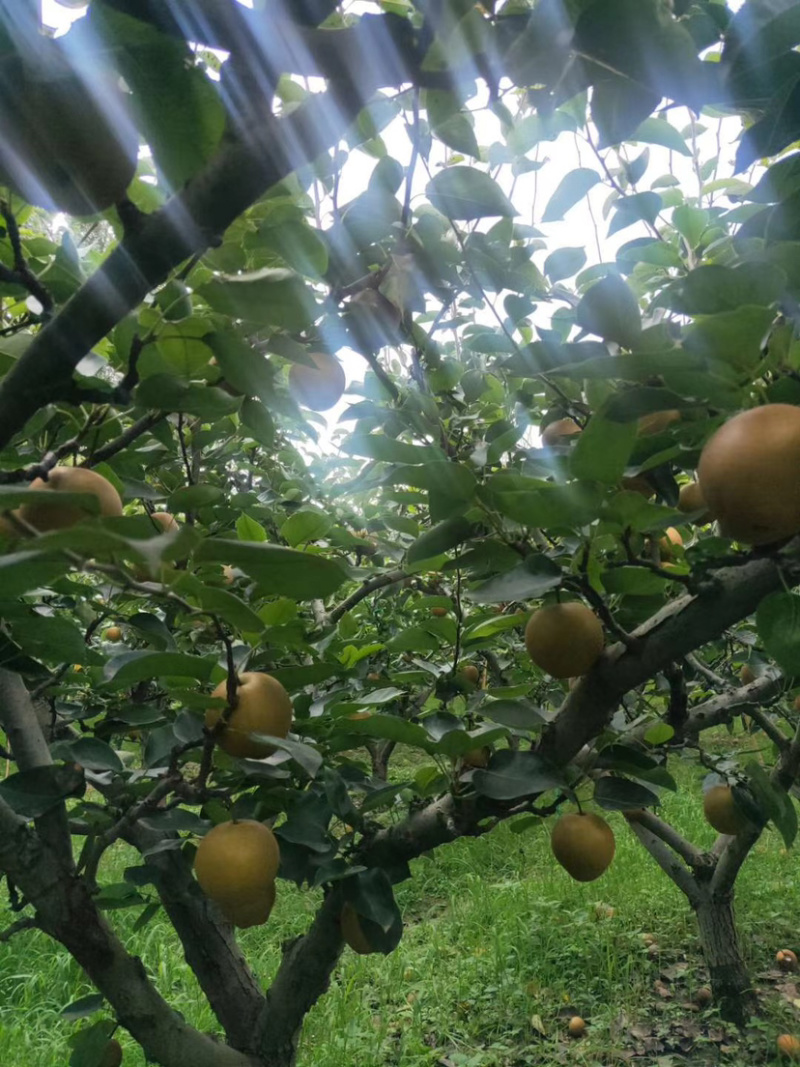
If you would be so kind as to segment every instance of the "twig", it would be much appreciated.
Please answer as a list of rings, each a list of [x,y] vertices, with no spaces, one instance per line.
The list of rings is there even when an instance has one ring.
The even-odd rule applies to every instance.
[[[724,691],[732,688],[731,683],[708,667],[707,667],[697,655],[693,653],[688,653],[684,658],[691,668],[709,682],[713,687]]]
[[[0,943],[5,943],[11,940],[16,934],[26,930],[38,928],[37,922],[31,917],[25,917],[16,921],[4,930],[0,932]]]
[[[411,140],[412,150],[406,177],[406,185],[402,215],[402,229],[407,230],[410,214],[413,178],[419,154],[420,142],[420,127],[419,123],[420,95],[419,87],[414,89],[412,109],[413,121],[411,125],[406,122],[406,129]]]
[[[42,308],[42,318],[46,319],[50,317],[54,306],[54,301],[48,290],[41,283],[29,268],[22,247],[20,235],[16,219],[8,204],[5,200],[0,200],[0,213],[4,219],[14,258],[14,269],[11,270],[0,264],[0,280],[21,285],[38,301]]]
[[[334,624],[362,600],[377,590],[404,580],[407,576],[403,570],[397,570],[368,580],[357,590],[337,606],[332,609],[328,616],[328,624]]]
[[[76,453],[81,443],[92,426],[97,424],[105,415],[104,411],[98,410],[89,415],[80,431],[72,438],[49,452],[37,463],[24,468],[0,473],[0,484],[16,484],[22,482],[30,482],[38,478],[45,478],[61,459],[70,454]]]
[[[748,707],[748,714],[760,727],[781,752],[787,750],[790,745],[790,738],[786,736],[783,732],[769,717],[760,707],[754,706]]]
[[[457,567],[456,574],[455,602],[456,632],[454,647],[453,672],[457,671],[461,653],[461,645],[463,622],[463,613],[461,599],[461,570]],[[457,550],[456,558],[461,554]]]
[[[83,466],[91,467],[110,458],[126,448],[134,441],[167,417],[166,412],[155,412],[142,417],[135,422],[119,437],[93,452],[89,458],[83,462]]]

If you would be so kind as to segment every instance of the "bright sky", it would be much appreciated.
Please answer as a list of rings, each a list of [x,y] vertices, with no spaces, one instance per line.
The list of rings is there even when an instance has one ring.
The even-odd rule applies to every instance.
[[[542,224],[541,217],[548,200],[565,174],[579,166],[603,171],[590,145],[577,134],[563,132],[555,141],[542,143],[528,157],[547,162],[539,170],[514,178],[505,167],[496,178],[519,211],[518,221],[539,227],[548,246],[535,254],[534,261],[541,270],[547,255],[557,247],[584,247],[588,265],[603,261],[612,263],[619,246],[648,232],[643,224],[633,225],[609,237],[606,212],[611,190],[605,182],[594,187],[586,198],[569,211],[564,221]],[[701,115],[700,124],[707,129],[697,140],[703,160],[716,155],[718,134],[721,148],[716,178],[732,178],[736,139],[741,128],[739,118],[719,120]],[[691,159],[655,145],[649,145],[650,158],[646,171],[637,184],[637,191],[647,190],[655,179],[672,173],[687,196],[697,195],[698,183]],[[356,149],[345,166],[339,190],[339,205],[344,205],[364,189],[376,160]],[[481,97],[470,102],[478,143],[485,147],[504,140],[498,118],[484,108]],[[437,142],[427,166],[420,160],[414,176],[412,204],[423,196],[427,182],[453,154]],[[406,166],[410,161],[411,145],[402,121],[398,119],[381,133],[391,155]],[[43,21],[61,33],[86,9],[61,6],[56,0],[42,0]],[[348,349],[338,353],[350,383],[362,381],[366,365],[362,357]],[[324,449],[349,403],[345,398],[325,415],[327,430],[315,419]],[[533,314],[533,324],[549,328],[551,315],[559,305],[545,303]],[[689,125],[692,117],[687,108],[676,108],[669,111],[670,123],[680,130]],[[606,150],[603,154],[610,169],[617,166],[616,152]],[[645,145],[627,149],[629,159],[634,159]],[[480,321],[494,322],[490,312],[480,314]],[[501,313],[504,293],[493,298]],[[742,0],[729,0],[729,7],[738,8]],[[478,227],[485,230],[494,220],[484,220]],[[666,207],[661,216],[667,221],[672,208]],[[514,108],[514,94],[506,101]],[[244,0],[247,6],[252,6],[252,0]]]

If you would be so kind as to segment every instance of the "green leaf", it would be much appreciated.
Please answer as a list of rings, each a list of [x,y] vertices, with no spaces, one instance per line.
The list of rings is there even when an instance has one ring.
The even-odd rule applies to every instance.
[[[582,269],[587,259],[584,247],[566,247],[555,251],[548,255],[544,264],[544,272],[552,284],[567,278],[572,277]]]
[[[478,603],[495,603],[539,598],[546,592],[560,586],[563,577],[560,567],[544,555],[529,555],[520,565],[502,574],[492,578],[476,588],[466,591],[467,596]]]
[[[423,727],[396,716],[384,714],[373,714],[367,718],[361,719],[340,718],[336,722],[337,729],[342,732],[374,739],[388,740],[429,751],[432,743]]]
[[[257,583],[263,595],[287,596],[297,600],[323,598],[336,591],[348,577],[337,562],[309,552],[302,552],[266,543],[250,543],[217,538],[208,538],[199,545],[194,555],[197,561],[226,563],[240,568]]]
[[[104,37],[107,47],[112,50],[119,70],[132,91],[137,123],[151,149],[157,166],[176,193],[210,158],[220,142],[225,126],[225,111],[218,92],[185,43],[178,37],[168,36],[146,22],[120,13],[106,4],[92,7],[91,21]]]
[[[185,595],[189,594],[198,601],[204,610],[215,613],[242,633],[253,634],[260,633],[264,628],[264,624],[260,617],[241,599],[229,591],[203,583],[192,575],[184,575],[174,585],[176,592]]]
[[[87,646],[82,633],[68,618],[57,616],[46,616],[38,614],[33,614],[14,620],[11,624],[11,632],[13,637],[27,654],[47,662],[69,662],[80,664],[89,662],[93,654]]]
[[[275,426],[271,416],[264,405],[264,404],[247,396],[241,405],[240,416],[242,423],[257,442],[268,448],[273,447],[275,439]]]
[[[624,473],[636,439],[636,424],[632,422],[616,422],[594,415],[580,435],[569,457],[570,470],[574,477],[616,486]]]
[[[442,170],[431,179],[426,188],[426,196],[435,208],[451,219],[469,221],[489,217],[515,217],[518,212],[497,183],[483,171],[467,166],[451,166]]]
[[[235,413],[241,405],[241,398],[232,397],[221,389],[195,383],[188,383],[170,375],[156,374],[145,378],[138,386],[135,393],[137,404],[142,407],[171,412],[193,414],[202,418],[215,419]]]
[[[511,800],[544,792],[550,789],[559,789],[569,787],[561,771],[550,764],[536,753],[502,750],[491,755],[488,767],[474,771],[472,783],[478,794],[496,800]]]
[[[217,503],[224,498],[224,491],[217,486],[205,484],[180,487],[170,495],[168,502],[168,511],[173,512],[182,512],[193,511]]]
[[[58,742],[54,745],[52,751],[53,757],[68,762],[73,762],[94,771],[106,771],[119,772],[123,770],[123,764],[116,752],[106,742],[94,737],[83,737],[74,741]]]
[[[267,532],[261,524],[246,514],[241,514],[236,521],[236,530],[239,541],[248,541],[260,543],[268,540]]]
[[[214,279],[199,287],[197,293],[217,312],[255,325],[272,327],[298,332],[307,327],[316,315],[316,304],[313,291],[303,279],[290,270],[265,268],[261,271],[240,275],[224,275]]]
[[[214,667],[214,661],[177,652],[154,652],[138,650],[125,652],[111,658],[106,664],[103,671],[104,681],[114,683],[115,687],[128,686],[143,680],[161,677],[181,677],[192,678],[202,681],[208,680]]]
[[[342,881],[342,888],[345,899],[358,914],[360,927],[369,944],[384,955],[390,954],[402,938],[403,927],[402,918],[394,898],[391,882],[386,871],[376,868],[360,872]]]
[[[689,248],[693,250],[698,247],[709,222],[709,213],[703,209],[684,204],[675,208],[672,215],[672,224],[684,238]]]
[[[366,434],[360,433],[349,436],[342,442],[341,450],[349,455],[362,456],[382,462],[413,465],[446,460],[445,454],[438,448],[427,445],[412,445],[381,434]]]
[[[609,274],[594,284],[583,296],[576,310],[576,322],[582,328],[607,340],[615,342],[627,348],[633,348],[641,335],[641,318],[637,299],[630,287],[617,274]]]
[[[432,134],[449,147],[477,159],[480,155],[480,149],[475,134],[470,116],[462,111],[461,101],[455,93],[447,90],[430,89],[423,92],[423,102]]]
[[[527,700],[495,699],[488,698],[480,706],[480,714],[486,718],[517,731],[533,731],[548,720],[542,710]]]
[[[685,156],[691,157],[692,153],[681,134],[667,120],[651,117],[644,120],[627,139],[636,142],[661,145],[671,151],[675,151]]]
[[[407,554],[408,563],[413,563],[438,556],[462,543],[470,537],[474,529],[474,525],[461,516],[448,519],[429,530],[417,539],[409,548]]]
[[[666,579],[647,569],[631,565],[618,568],[604,572],[602,581],[607,592],[632,596],[653,596],[663,592]]]
[[[613,775],[606,775],[597,780],[594,791],[594,800],[601,807],[607,810],[624,810],[651,807],[659,803],[658,795],[641,784]]]
[[[560,220],[572,207],[585,198],[591,188],[601,181],[600,175],[592,169],[580,167],[571,171],[562,179],[548,202],[541,221],[546,223]]]
[[[756,611],[756,624],[759,635],[769,656],[774,659],[783,671],[789,675],[800,675],[800,596],[783,592],[771,594],[762,600]]]
[[[781,834],[787,849],[791,848],[797,835],[798,827],[797,810],[791,797],[788,793],[772,782],[769,776],[762,766],[754,761],[749,761],[745,768],[750,787],[759,807],[773,823]]]
[[[432,651],[438,651],[440,643],[431,633],[420,627],[412,626],[403,628],[397,635],[387,642],[387,649],[391,652],[415,651],[419,652]]]
[[[65,559],[51,558],[39,552],[22,550],[0,556],[0,587],[4,598],[15,598],[35,589],[45,588],[69,571],[69,564]]]
[[[658,105],[661,95],[652,92],[620,76],[610,74],[597,80],[593,88],[591,109],[592,119],[599,132],[599,148],[606,148],[630,139],[641,124]]]
[[[293,547],[323,538],[333,524],[332,516],[315,508],[304,508],[291,515],[282,525],[279,532],[281,536]]]
[[[267,742],[273,746],[288,753],[296,764],[311,778],[315,778],[323,762],[323,758],[320,752],[311,745],[285,738],[280,738],[254,732],[251,737],[260,742]]]
[[[60,1014],[67,1022],[73,1022],[92,1014],[102,1009],[105,1003],[104,995],[95,993],[84,996],[72,1002],[61,1010]]]
[[[271,399],[275,391],[275,369],[264,354],[233,331],[228,331],[207,335],[203,340],[213,352],[226,381],[249,398],[256,397],[265,404]]]
[[[41,767],[12,774],[0,782],[0,799],[4,800],[17,814],[30,818],[37,818],[70,797],[82,796],[85,790],[85,782],[83,774],[72,765],[55,765]]]
[[[635,223],[643,221],[653,226],[663,204],[663,199],[656,193],[648,191],[617,199],[613,204],[614,216],[609,226],[608,233],[609,238],[615,233]]]

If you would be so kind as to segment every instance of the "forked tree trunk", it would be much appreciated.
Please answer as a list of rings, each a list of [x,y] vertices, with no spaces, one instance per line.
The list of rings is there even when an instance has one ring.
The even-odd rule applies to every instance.
[[[757,1010],[757,999],[743,959],[736,928],[732,894],[713,894],[709,891],[702,894],[700,902],[695,905],[702,951],[709,973],[714,1000],[723,1019],[742,1027]]]

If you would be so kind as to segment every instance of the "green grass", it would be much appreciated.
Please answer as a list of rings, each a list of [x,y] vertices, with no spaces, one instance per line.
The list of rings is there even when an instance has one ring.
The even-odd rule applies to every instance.
[[[545,824],[516,836],[506,824],[480,840],[463,840],[415,863],[413,879],[397,888],[407,930],[392,956],[359,958],[347,949],[330,990],[309,1016],[300,1057],[300,1067],[438,1067],[526,1067],[529,1063],[597,1065],[620,1062],[624,1050],[640,1053],[632,1062],[669,1066],[690,1058],[693,1064],[773,1064],[776,1034],[800,1031],[800,1015],[767,972],[779,947],[800,948],[800,881],[797,877],[797,853],[784,854],[778,834],[768,831],[745,867],[738,884],[737,907],[747,959],[763,990],[764,1017],[745,1035],[724,1035],[714,1011],[696,1012],[689,1003],[696,987],[705,983],[691,915],[682,896],[652,863],[618,816],[611,816],[617,839],[617,855],[609,872],[595,884],[577,885],[551,860]],[[63,1067],[68,1061],[67,1039],[75,1026],[60,1019],[60,1009],[92,989],[65,953],[37,932],[27,932],[0,947],[0,1062],[15,1067]],[[119,911],[110,915],[131,949],[141,956],[165,997],[194,1024],[212,1031],[216,1025],[187,966],[172,928],[159,915],[137,935],[130,932],[137,912]],[[266,983],[280,962],[280,942],[305,930],[319,897],[281,882],[277,905],[268,926],[242,933],[241,941],[255,970]],[[700,845],[714,839],[700,813],[698,770],[678,764],[675,770],[684,789],[666,800],[665,815]],[[134,856],[120,846],[102,871],[106,881],[117,881]],[[584,1041],[566,1039],[566,1020],[578,1013],[591,1024]],[[122,1033],[126,1067],[143,1067],[143,1055]],[[642,940],[643,933],[655,935],[659,950],[651,956]],[[610,917],[597,904],[615,909]]]

